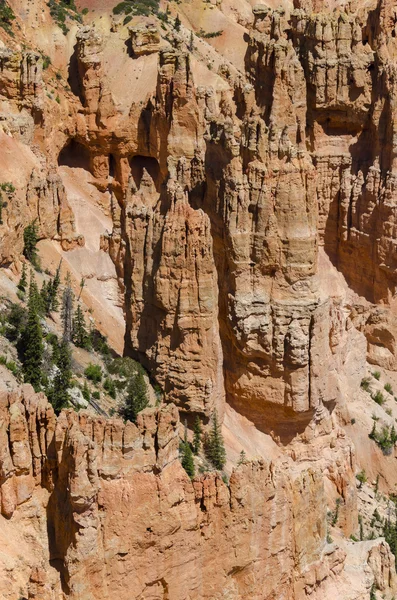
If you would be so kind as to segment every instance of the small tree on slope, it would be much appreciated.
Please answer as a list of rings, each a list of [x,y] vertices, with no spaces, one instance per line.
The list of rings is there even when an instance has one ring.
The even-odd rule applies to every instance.
[[[197,455],[200,451],[201,445],[202,425],[199,416],[196,416],[196,420],[195,418],[193,433],[194,431],[193,444],[193,452]]]
[[[220,425],[218,421],[217,411],[215,410],[213,414],[212,421],[212,427],[210,432],[209,437],[206,453],[208,459],[217,470],[222,470],[226,462],[226,452],[224,447],[224,443]]]
[[[138,370],[136,374],[132,378],[127,389],[127,395],[124,408],[122,412],[125,419],[135,422],[137,417],[138,413],[148,406],[149,401],[148,396],[146,383],[142,371]]]
[[[43,337],[42,328],[40,320],[39,307],[39,300],[40,296],[38,290],[37,285],[32,274],[29,289],[28,314],[28,318],[26,326],[22,336],[23,352],[23,370],[25,382],[31,383],[36,392],[40,391],[42,378],[42,362],[44,349],[43,344]]]
[[[57,357],[57,363],[58,371],[54,378],[52,386],[49,392],[49,399],[57,415],[64,408],[68,406],[70,399],[68,390],[70,387],[72,375],[72,362],[70,346],[64,339],[59,345],[59,351]]]

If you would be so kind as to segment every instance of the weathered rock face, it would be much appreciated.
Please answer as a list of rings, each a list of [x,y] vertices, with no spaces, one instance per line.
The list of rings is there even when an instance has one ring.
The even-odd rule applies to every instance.
[[[66,194],[60,178],[55,169],[47,166],[44,157],[35,145],[41,136],[38,130],[43,123],[44,103],[44,89],[42,77],[42,59],[39,54],[32,52],[16,52],[2,48],[0,54],[0,114],[1,136],[3,151],[1,160],[2,172],[2,183],[13,183],[15,190],[10,192],[2,192],[0,228],[0,264],[5,265],[18,261],[23,249],[23,230],[29,223],[36,221],[40,238],[58,239],[67,248],[84,243],[83,237],[76,236],[73,214],[67,201]]]
[[[240,466],[232,474],[227,486],[216,473],[201,476],[191,482],[178,461],[179,419],[175,405],[146,410],[138,416],[137,425],[64,411],[57,419],[44,396],[35,394],[27,385],[19,393],[0,396],[1,430],[0,484],[1,510],[11,527],[18,527],[36,511],[36,536],[27,531],[23,544],[36,543],[35,554],[22,570],[5,579],[0,576],[0,592],[5,599],[14,598],[17,589],[27,597],[45,600],[60,598],[87,600],[112,598],[115,593],[121,598],[214,598],[226,593],[233,599],[305,598],[309,591],[317,597],[337,579],[345,577],[346,551],[334,544],[326,544],[326,502],[322,467],[308,468],[307,458],[296,447],[294,461],[271,462],[255,461]],[[351,450],[325,415],[316,431],[317,445],[328,446],[328,436],[334,437],[333,450],[329,447],[327,461],[330,479],[341,481],[353,475]],[[394,584],[389,549],[381,542],[371,542],[361,551],[363,564],[373,565],[379,588],[388,592]],[[362,571],[360,597],[364,598],[374,574],[367,582]],[[348,504],[349,495],[340,483],[342,496]],[[39,523],[46,522],[47,539]],[[339,466],[339,477],[331,468]],[[48,569],[48,561],[58,569]]]
[[[145,126],[136,140],[142,168],[149,170],[158,191],[156,202],[151,193],[138,210],[141,242],[133,238],[127,212],[115,232],[128,248],[122,272],[127,293],[127,347],[149,367],[177,404],[186,410],[209,415],[214,405],[221,406],[223,398],[267,430],[300,414],[310,417],[319,404],[337,402],[342,387],[341,372],[356,372],[356,384],[363,370],[351,363],[363,364],[363,356],[351,358],[353,347],[361,337],[357,333],[352,347],[342,331],[353,331],[339,292],[328,292],[327,273],[318,268],[320,244],[354,290],[371,301],[391,301],[394,292],[393,157],[393,43],[387,10],[381,2],[375,11],[315,13],[301,7],[286,15],[285,11],[256,6],[245,59],[246,75],[234,73],[226,63],[218,71],[230,87],[217,92],[209,86],[196,86],[191,59],[179,37],[174,40],[175,49],[160,51],[157,86],[140,117]],[[172,200],[174,186],[184,189],[186,212],[204,211],[209,221],[192,246],[189,225]],[[395,366],[394,344],[386,344],[387,349],[369,353],[372,361]],[[119,154],[131,147],[131,125],[120,115]],[[131,192],[123,192],[122,157],[116,191],[122,205],[130,203]],[[204,293],[198,271],[198,253],[207,261],[208,285]],[[371,339],[371,326],[361,322],[359,329]],[[167,285],[163,285],[164,275],[172,284],[172,298]],[[203,317],[202,293],[209,299]],[[194,218],[197,223],[204,217],[198,212]],[[185,220],[187,235],[180,234]],[[134,176],[138,190],[142,182]],[[195,365],[203,366],[198,376]],[[358,260],[363,268],[354,268]]]
[[[132,50],[135,56],[139,56],[144,54],[148,54],[159,51],[161,42],[160,32],[159,31],[156,24],[138,25],[129,29]]]
[[[0,595],[12,600],[19,595],[44,600],[169,599],[298,600],[319,599],[367,600],[373,581],[389,600],[396,588],[393,558],[383,539],[354,544],[343,539],[358,530],[355,450],[333,411],[354,393],[365,372],[365,358],[386,368],[397,369],[397,335],[395,311],[395,16],[388,2],[356,10],[297,0],[294,11],[254,6],[251,26],[244,31],[245,57],[237,66],[182,28],[178,33],[144,18],[127,29],[116,18],[111,25],[85,26],[69,39],[72,55],[67,71],[44,77],[39,54],[5,49],[0,50],[1,182],[15,182],[16,191],[2,197],[0,227],[0,264],[18,264],[25,226],[36,219],[41,237],[60,241],[64,251],[85,244],[56,165],[72,169],[85,169],[103,197],[97,201],[100,247],[112,257],[123,296],[126,325],[125,353],[140,359],[164,390],[167,406],[142,412],[136,425],[65,412],[57,419],[44,396],[35,396],[29,388],[0,398],[0,546],[7,548],[7,560],[0,560]],[[227,485],[216,472],[190,480],[178,462],[179,408],[190,424],[198,413],[206,423],[216,407],[222,419],[226,403],[255,423],[277,450],[277,458],[252,460],[235,468]],[[337,542],[329,543],[327,514],[338,502]],[[105,231],[103,215],[112,217],[113,229]]]

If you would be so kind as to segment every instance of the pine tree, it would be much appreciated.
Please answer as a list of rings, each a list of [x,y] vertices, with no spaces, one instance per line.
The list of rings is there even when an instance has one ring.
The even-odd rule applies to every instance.
[[[81,295],[85,286],[85,279],[86,278],[82,277],[80,283],[80,290],[79,295],[77,300],[80,301]]]
[[[60,284],[61,283],[60,272],[62,261],[61,260],[56,271],[54,278],[51,282],[51,286],[49,292],[51,305],[50,310],[54,312],[58,311],[59,307],[59,303],[58,296]]]
[[[38,228],[35,220],[24,229],[24,245],[23,254],[31,263],[35,268],[39,268],[39,260],[37,251],[38,235]]]
[[[36,392],[41,390],[42,372],[42,361],[44,349],[43,344],[43,336],[40,318],[39,305],[38,301],[39,295],[38,288],[33,276],[31,276],[29,291],[28,312],[28,316],[27,323],[22,336],[23,370],[25,382],[31,383]]]
[[[59,353],[57,359],[57,364],[58,370],[54,378],[49,394],[49,399],[54,409],[57,414],[69,404],[70,398],[68,390],[70,387],[72,375],[72,370],[71,366],[72,362],[70,347],[68,343],[64,339],[59,345]]]
[[[73,329],[73,297],[74,297],[71,285],[71,278],[69,272],[66,277],[65,286],[62,299],[62,311],[61,313],[63,325],[63,340],[69,343],[72,339]]]
[[[142,371],[138,371],[135,376],[132,377],[127,390],[127,395],[123,411],[123,415],[125,419],[135,422],[137,417],[138,413],[148,406],[149,401],[148,399],[147,388]]]
[[[186,472],[190,478],[193,478],[195,474],[195,469],[193,455],[190,444],[186,441],[180,443],[180,451],[181,463]]]
[[[87,382],[85,379],[84,384],[82,391],[83,398],[88,402],[90,399],[90,393]]]
[[[75,313],[73,323],[73,343],[78,347],[88,349],[91,347],[89,335],[87,331],[83,312],[79,303]]]
[[[390,433],[390,440],[393,445],[394,446],[397,440],[397,436],[396,431],[394,424],[393,423]]]
[[[178,13],[175,19],[174,26],[174,27],[176,31],[180,31],[181,25],[181,21],[179,17],[179,15]]]
[[[202,425],[199,416],[196,416],[196,420],[195,418],[193,433],[194,433],[193,442],[193,451],[196,455],[200,452],[201,446]]]
[[[48,285],[46,281],[43,281],[42,287],[40,291],[41,300],[44,314],[47,315],[49,314],[51,300],[50,299],[50,295],[49,290],[51,282],[50,281]]]
[[[26,265],[27,264],[23,263],[22,272],[20,280],[17,287],[24,295],[26,293],[27,285],[27,272]]]
[[[239,458],[237,465],[239,466],[246,463],[246,454],[244,450],[241,450]]]
[[[224,446],[223,437],[221,432],[221,428],[218,421],[217,411],[215,410],[213,414],[212,421],[212,428],[210,432],[207,451],[207,458],[217,470],[222,470],[226,462],[226,454]]]

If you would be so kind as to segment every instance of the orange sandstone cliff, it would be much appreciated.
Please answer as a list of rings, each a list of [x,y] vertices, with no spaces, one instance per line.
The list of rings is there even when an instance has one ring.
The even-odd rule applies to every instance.
[[[111,12],[117,2],[94,0],[76,2],[78,9],[88,8],[80,22],[69,18],[65,36],[43,0],[8,0],[15,14],[11,32],[0,31],[0,173],[16,187],[4,197],[0,230],[0,265],[4,294],[13,293],[21,268],[24,228],[36,219],[43,267],[53,269],[60,259],[77,286],[81,276],[87,280],[83,298],[116,351],[139,361],[165,393],[161,405],[143,410],[136,424],[67,409],[57,417],[44,395],[4,381],[0,394],[0,598],[50,600],[199,600],[305,600],[392,598],[397,594],[395,556],[372,522],[375,509],[389,520],[397,483],[396,450],[386,455],[368,436],[374,421],[391,428],[397,417],[396,402],[388,391],[386,406],[377,405],[359,385],[374,367],[380,374],[369,383],[374,393],[389,380],[397,386],[396,223],[396,7],[388,0],[352,3],[311,1],[258,4],[244,0],[160,2],[163,20],[154,14],[127,19]],[[214,471],[189,479],[179,461],[180,420],[191,427],[197,414],[207,426],[215,409],[221,418],[228,456],[227,479]],[[355,475],[365,468],[369,481],[359,485]],[[237,464],[242,449],[248,460]]]

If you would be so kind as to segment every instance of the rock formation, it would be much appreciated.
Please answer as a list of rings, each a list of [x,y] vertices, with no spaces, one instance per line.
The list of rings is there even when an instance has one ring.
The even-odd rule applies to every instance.
[[[321,468],[309,467],[310,461],[295,448],[293,460],[270,461],[258,460],[239,466],[232,474],[227,485],[217,473],[204,475],[191,482],[178,461],[179,419],[177,408],[171,404],[161,409],[147,409],[140,414],[136,425],[115,420],[108,421],[69,411],[56,418],[44,395],[35,395],[28,385],[17,393],[1,395],[1,512],[9,521],[10,531],[35,513],[32,529],[23,535],[24,548],[33,554],[23,573],[17,571],[18,558],[10,555],[0,580],[0,592],[5,599],[13,598],[14,584],[27,575],[20,593],[29,598],[60,598],[61,590],[69,599],[107,599],[117,593],[120,598],[213,598],[227,592],[231,598],[288,598],[325,597],[333,588],[336,579],[347,578],[352,549],[326,542],[326,509],[324,481]],[[316,427],[317,443],[309,452],[324,451],[324,464],[346,501],[346,532],[352,528],[349,519],[354,518],[354,485],[351,481],[354,459],[351,446],[341,431],[334,430],[329,415],[323,415]],[[395,576],[389,549],[381,540],[366,543],[361,559],[377,579],[379,590],[393,589]],[[366,581],[361,581],[360,594],[368,593]],[[48,541],[42,529],[43,521],[47,526]],[[8,535],[5,522],[0,535]]]
[[[84,261],[101,256],[96,301],[103,314],[122,302],[125,321],[124,354],[137,359],[164,392],[164,403],[141,412],[136,424],[64,410],[57,418],[46,398],[27,387],[0,397],[0,541],[7,558],[0,557],[0,595],[7,600],[17,597],[43,600],[176,599],[328,600],[364,600],[375,587],[390,600],[397,591],[394,557],[383,538],[349,541],[359,530],[356,474],[364,459],[345,431],[354,425],[348,407],[358,397],[367,362],[397,371],[395,176],[396,17],[389,1],[349,4],[302,0],[277,8],[232,0],[225,7],[218,2],[161,3],[158,16],[109,15],[109,6],[96,0],[88,4],[99,13],[75,19],[63,38],[44,0],[33,0],[28,12],[15,0],[14,37],[0,30],[0,124],[2,183],[14,183],[1,197],[0,263],[12,280],[20,270],[24,227],[35,221],[52,264],[62,257],[78,283],[86,274]],[[180,415],[189,428],[198,415],[206,428],[216,408],[221,421],[235,415],[236,428],[229,427],[229,481],[216,472],[202,473],[191,481],[179,463]],[[232,452],[248,443],[240,431],[247,418],[256,430],[259,451],[237,465]],[[71,196],[95,210],[96,221],[89,230],[91,213],[79,222]],[[51,58],[25,47],[35,46],[42,25],[44,50],[56,40]],[[102,328],[122,345],[111,321]],[[119,295],[106,282],[117,279]],[[211,32],[202,23],[214,17]],[[174,26],[180,10],[181,26]]]

